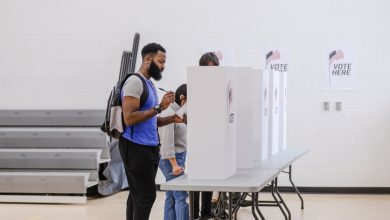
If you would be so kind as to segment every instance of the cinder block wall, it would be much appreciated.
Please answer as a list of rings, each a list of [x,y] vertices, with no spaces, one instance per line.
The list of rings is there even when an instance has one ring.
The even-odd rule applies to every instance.
[[[290,146],[311,146],[311,153],[296,163],[294,176],[299,186],[353,186],[390,187],[389,159],[390,147],[390,72],[387,64],[390,58],[390,2],[386,0],[327,0],[250,0],[246,1],[226,0],[204,1],[195,0],[147,1],[112,0],[1,0],[0,8],[0,109],[20,108],[33,109],[52,108],[56,109],[79,108],[101,109],[105,107],[106,98],[118,75],[122,50],[131,49],[134,32],[141,32],[140,47],[149,42],[155,41],[161,43],[167,50],[167,65],[163,81],[156,84],[162,87],[173,90],[186,80],[186,66],[196,65],[203,48],[208,46],[229,47],[235,50],[235,63],[239,66],[258,67],[260,57],[258,50],[263,47],[280,46],[291,49],[291,69],[289,76],[288,142]],[[356,48],[356,55],[358,80],[354,91],[331,91],[322,89],[322,48],[326,45],[344,45]],[[325,113],[322,109],[322,101],[331,101],[331,111]],[[341,101],[344,106],[341,112],[334,111],[334,101]]]

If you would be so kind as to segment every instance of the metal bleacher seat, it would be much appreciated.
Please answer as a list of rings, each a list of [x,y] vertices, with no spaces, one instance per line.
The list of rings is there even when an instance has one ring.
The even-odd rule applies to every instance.
[[[60,203],[86,203],[86,188],[97,184],[99,164],[109,161],[110,157],[105,134],[100,131],[100,127],[105,115],[105,110],[0,110],[0,202]]]
[[[105,110],[0,110],[0,126],[5,127],[12,127],[16,126],[29,127],[29,126],[36,127],[100,127],[104,118],[105,114]]]
[[[98,169],[100,159],[101,150],[90,149],[84,150],[86,149],[0,149],[0,169],[10,169],[14,168],[19,169],[51,169],[49,170],[58,169]]]
[[[53,202],[60,203],[85,203],[86,201],[85,193],[88,186],[88,173],[66,172],[0,172],[0,191],[2,194],[0,198],[2,202],[21,202],[44,203],[49,203]]]
[[[39,149],[43,148],[56,149],[102,149],[101,158],[102,160],[106,160],[110,158],[109,152],[106,141],[106,136],[99,128],[87,127],[66,127],[62,128],[56,127],[51,128],[45,127],[4,127],[0,129],[0,148],[35,148]]]

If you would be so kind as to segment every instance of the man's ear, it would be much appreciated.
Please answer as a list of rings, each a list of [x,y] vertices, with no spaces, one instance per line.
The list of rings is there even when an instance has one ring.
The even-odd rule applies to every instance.
[[[151,62],[153,58],[153,57],[149,54],[145,56],[145,63],[147,64],[151,63]]]

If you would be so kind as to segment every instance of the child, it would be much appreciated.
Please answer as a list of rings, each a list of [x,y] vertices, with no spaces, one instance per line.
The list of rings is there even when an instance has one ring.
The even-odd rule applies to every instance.
[[[159,133],[161,141],[161,158],[159,166],[167,181],[171,180],[183,174],[185,165],[187,145],[187,125],[184,123],[173,123],[159,128]],[[166,195],[164,211],[164,220],[189,220],[189,207],[186,201],[188,196],[187,192],[183,191],[167,191]],[[186,103],[187,97],[187,85],[185,84],[179,86],[175,93],[175,101],[165,110],[161,113],[160,117],[164,117],[173,115]]]

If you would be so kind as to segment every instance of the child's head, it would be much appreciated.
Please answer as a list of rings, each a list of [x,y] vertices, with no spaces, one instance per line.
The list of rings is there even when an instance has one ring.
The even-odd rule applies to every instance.
[[[208,52],[204,54],[203,54],[200,59],[199,62],[199,66],[219,66],[219,60],[217,56],[214,52]]]
[[[187,84],[183,84],[181,85],[177,88],[177,89],[175,93],[175,101],[179,106],[180,104],[180,106],[184,104],[187,98]]]

